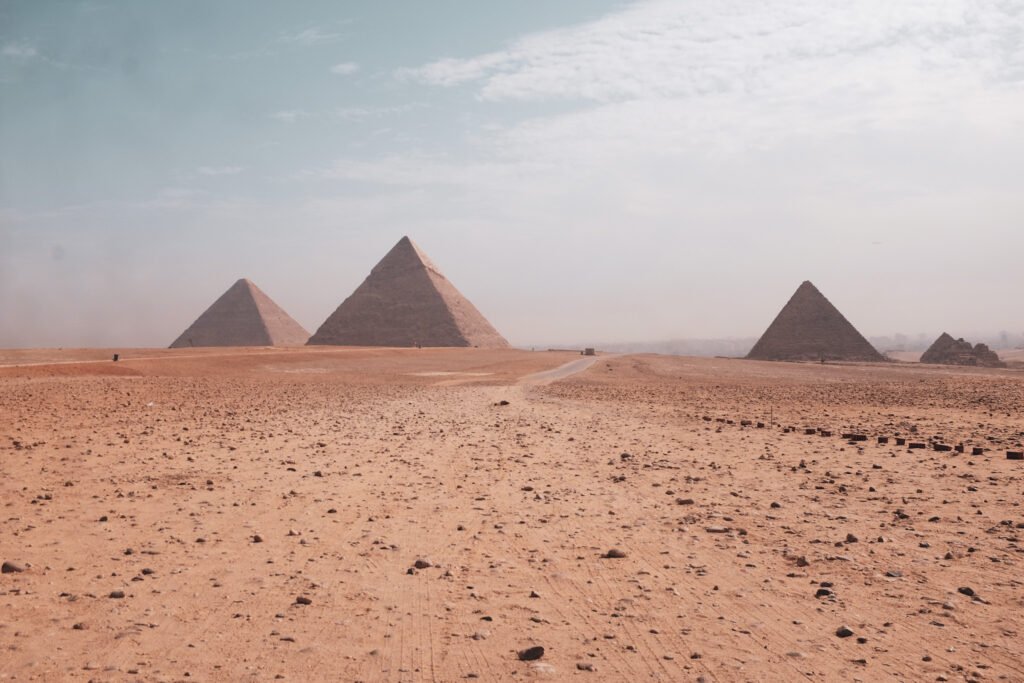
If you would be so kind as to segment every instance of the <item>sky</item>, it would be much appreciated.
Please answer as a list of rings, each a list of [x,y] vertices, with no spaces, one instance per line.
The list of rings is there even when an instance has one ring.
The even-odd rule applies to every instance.
[[[239,277],[249,278],[313,332],[403,234],[411,237],[504,335],[515,345],[759,336],[802,280],[810,279],[866,335],[948,331],[956,336],[1024,331],[1024,0],[562,0],[304,1],[234,0],[0,0],[0,347],[166,346]]]

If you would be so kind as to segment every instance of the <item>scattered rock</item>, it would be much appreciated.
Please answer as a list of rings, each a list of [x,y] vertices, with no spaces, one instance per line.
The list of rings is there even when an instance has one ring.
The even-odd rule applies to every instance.
[[[533,661],[538,660],[544,656],[545,652],[545,648],[542,646],[535,646],[519,651],[517,654],[519,661]]]
[[[0,573],[8,574],[11,573],[20,573],[25,571],[24,567],[18,564],[8,561],[4,561],[0,567]]]
[[[841,626],[836,630],[835,635],[840,638],[847,638],[855,634],[854,632],[846,626]]]
[[[619,559],[627,557],[627,555],[625,551],[616,548],[612,548],[607,551],[602,557],[608,559]]]

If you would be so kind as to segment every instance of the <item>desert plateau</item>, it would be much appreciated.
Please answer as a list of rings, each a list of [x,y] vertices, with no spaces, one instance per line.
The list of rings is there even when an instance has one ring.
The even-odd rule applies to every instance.
[[[378,349],[309,347],[290,349],[225,348],[123,351],[116,364],[105,351],[1,352],[0,366],[0,680],[183,681],[287,680],[384,681],[532,680],[719,681],[1024,680],[1021,637],[1024,462],[1007,458],[1024,440],[1024,375],[1016,370],[863,363],[777,363],[746,360],[484,349]]]

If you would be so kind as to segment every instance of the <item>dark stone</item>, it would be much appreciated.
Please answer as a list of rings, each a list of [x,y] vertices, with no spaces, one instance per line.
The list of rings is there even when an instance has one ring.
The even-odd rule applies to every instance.
[[[841,626],[836,630],[835,635],[840,638],[847,638],[855,634],[854,632],[845,626]]]
[[[517,653],[518,659],[521,661],[533,661],[541,659],[545,655],[545,650],[543,646],[535,646],[522,650]]]

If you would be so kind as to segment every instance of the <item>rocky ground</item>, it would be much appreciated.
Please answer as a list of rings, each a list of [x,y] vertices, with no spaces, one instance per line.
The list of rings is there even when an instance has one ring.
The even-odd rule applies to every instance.
[[[566,679],[585,681],[1024,680],[1021,656],[1024,461],[1006,459],[1024,440],[1024,372],[884,365],[820,365],[643,356],[603,357],[582,373],[550,383],[527,376],[579,358],[570,354],[448,350],[370,351],[301,349],[285,351],[131,352],[113,364],[106,352],[24,353],[5,361],[44,364],[0,368],[0,671],[0,680],[285,680],[420,681]]]

